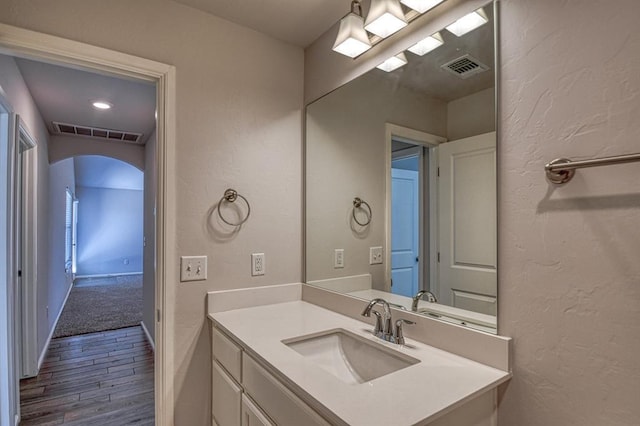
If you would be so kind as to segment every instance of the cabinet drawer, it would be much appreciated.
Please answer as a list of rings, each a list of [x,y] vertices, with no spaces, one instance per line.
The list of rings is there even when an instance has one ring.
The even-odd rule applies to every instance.
[[[242,413],[242,417],[241,426],[275,426],[259,408],[248,398],[246,394],[242,394],[242,405],[241,409]]]
[[[237,382],[241,382],[241,348],[234,343],[234,342],[215,327],[213,327],[212,348],[213,357],[222,365]]]
[[[245,353],[242,358],[243,370],[243,385],[246,391],[252,398],[278,426],[286,426],[313,425],[330,426],[327,422],[309,406],[294,394],[249,356]]]
[[[241,422],[242,388],[236,384],[234,380],[222,369],[218,363],[214,361],[212,371],[212,413],[215,423],[219,426],[240,426]]]

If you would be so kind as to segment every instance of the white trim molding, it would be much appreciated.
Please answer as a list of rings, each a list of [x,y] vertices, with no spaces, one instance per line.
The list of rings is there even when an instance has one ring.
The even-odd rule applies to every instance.
[[[71,291],[73,288],[73,282],[71,282],[67,291],[66,295],[59,311],[57,314],[46,340],[42,350],[38,358],[37,368],[39,372],[46,355],[50,342],[57,327],[59,320],[70,295]]]
[[[176,71],[174,66],[79,42],[32,31],[0,23],[0,52],[11,55],[114,74],[119,76],[154,82],[157,89],[157,143],[156,166],[157,172],[156,263],[155,306],[159,313],[155,328],[155,374],[156,424],[160,426],[173,426],[174,396],[173,386],[174,358],[173,335],[174,311],[171,301],[175,300],[173,287],[166,285],[168,278],[177,276],[177,266],[170,260],[176,258],[175,242],[176,234],[175,202],[176,198],[174,178],[175,174],[176,116]]]
[[[140,324],[142,328],[146,338],[148,342],[151,346],[153,351],[155,352],[155,343],[149,332],[147,327],[144,322],[145,321],[141,321]]]

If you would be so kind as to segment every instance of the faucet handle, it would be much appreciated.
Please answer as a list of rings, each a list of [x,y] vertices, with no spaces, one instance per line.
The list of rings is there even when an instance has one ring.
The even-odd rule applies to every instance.
[[[399,344],[404,344],[405,340],[403,334],[403,330],[402,328],[403,324],[407,324],[412,325],[416,323],[413,321],[408,320],[404,319],[398,319],[395,323],[395,327],[393,335],[393,339],[394,343]]]
[[[372,311],[375,316],[376,320],[375,325],[373,332],[375,336],[379,337],[381,336],[383,331],[382,320],[382,316],[379,312],[374,310],[375,311]]]

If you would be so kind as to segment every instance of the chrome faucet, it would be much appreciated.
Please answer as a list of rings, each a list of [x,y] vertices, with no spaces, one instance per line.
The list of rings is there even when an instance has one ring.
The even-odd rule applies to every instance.
[[[414,312],[418,311],[417,310],[419,301],[421,300],[422,296],[426,294],[427,296],[427,301],[431,303],[437,303],[437,299],[433,293],[427,290],[419,290],[413,298],[411,310]]]
[[[369,318],[373,307],[378,303],[382,304],[383,308],[383,313],[381,318],[379,313],[373,311],[376,316],[376,326],[374,329],[374,334],[378,337],[388,341],[391,334],[391,313],[390,308],[388,302],[381,298],[373,298],[369,303],[363,311],[361,315]],[[383,323],[381,328],[380,324],[381,321]]]
[[[395,322],[395,328],[392,329],[391,311],[388,302],[381,298],[373,298],[362,312],[362,316],[370,317],[372,311],[376,317],[376,322],[373,334],[380,339],[397,344],[404,344],[405,342],[402,330],[402,324],[415,324],[415,322],[403,319],[400,319]],[[371,309],[377,304],[381,304],[383,307],[383,315]]]

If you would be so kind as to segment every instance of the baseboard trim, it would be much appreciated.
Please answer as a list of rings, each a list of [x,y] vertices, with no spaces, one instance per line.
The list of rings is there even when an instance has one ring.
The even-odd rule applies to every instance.
[[[71,283],[69,287],[66,295],[59,311],[54,322],[46,341],[42,351],[39,357],[38,362],[37,371],[39,373],[47,351],[49,346],[52,339],[53,334],[57,326],[59,320],[66,304],[70,294],[73,287],[73,283]]]
[[[143,330],[147,340],[151,346],[153,351],[155,352],[155,344],[153,339],[152,339],[150,334],[144,322],[145,321],[141,321],[140,324]]]
[[[107,274],[103,274],[83,275],[77,275],[73,278],[75,279],[94,278],[104,278],[122,276],[139,275],[143,275],[142,271],[138,272],[118,273]]]

